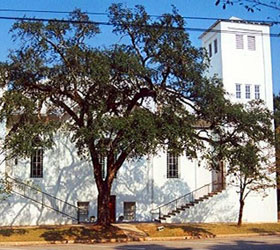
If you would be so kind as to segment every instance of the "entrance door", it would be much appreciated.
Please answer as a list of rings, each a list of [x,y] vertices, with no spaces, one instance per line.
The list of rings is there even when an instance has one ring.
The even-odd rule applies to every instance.
[[[212,191],[219,191],[224,188],[225,184],[225,168],[223,163],[222,160],[219,164],[219,169],[215,170],[212,170]]]
[[[116,221],[116,197],[115,195],[111,195],[110,197],[110,201],[108,206],[110,210],[110,219],[111,223],[115,223]]]

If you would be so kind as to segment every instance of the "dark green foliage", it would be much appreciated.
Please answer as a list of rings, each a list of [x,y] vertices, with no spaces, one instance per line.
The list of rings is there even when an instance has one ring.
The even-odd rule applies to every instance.
[[[275,139],[276,157],[276,163],[277,181],[277,186],[278,208],[278,212],[280,209],[280,92],[278,95],[274,95],[274,116],[275,134]]]

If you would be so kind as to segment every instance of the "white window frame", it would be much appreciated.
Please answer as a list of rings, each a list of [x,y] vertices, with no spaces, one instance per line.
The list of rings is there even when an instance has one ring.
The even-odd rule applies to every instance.
[[[242,92],[241,89],[241,84],[237,83],[235,84],[236,86],[235,93],[236,91],[235,96],[237,99],[241,99],[242,95],[241,97]]]
[[[179,159],[178,155],[175,154],[169,151],[167,153],[167,178],[171,178],[169,179],[175,178],[179,178]]]
[[[251,85],[247,84],[245,86],[245,99],[251,99]]]
[[[254,87],[255,95],[255,99],[258,100],[260,99],[260,85],[255,85]]]
[[[43,160],[44,152],[42,148],[35,148],[32,153],[31,155],[30,164],[30,178],[43,178]]]

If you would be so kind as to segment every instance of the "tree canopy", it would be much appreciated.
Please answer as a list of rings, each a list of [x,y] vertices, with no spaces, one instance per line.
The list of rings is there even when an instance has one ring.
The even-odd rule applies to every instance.
[[[79,10],[75,10],[64,23],[56,20],[45,22],[18,22],[13,25],[14,39],[21,42],[21,46],[10,54],[8,62],[1,64],[1,86],[6,90],[0,100],[1,109],[0,114],[1,121],[7,121],[9,130],[5,137],[3,148],[9,156],[29,156],[34,147],[51,148],[55,142],[53,137],[57,131],[68,131],[81,157],[88,159],[91,163],[100,198],[98,202],[98,221],[104,225],[110,222],[108,205],[111,187],[115,175],[125,160],[150,154],[155,154],[159,148],[168,148],[178,154],[185,152],[190,156],[196,157],[196,151],[205,149],[205,142],[213,147],[217,157],[224,156],[227,148],[242,146],[246,137],[256,141],[270,142],[272,136],[270,112],[257,102],[250,104],[250,108],[245,108],[240,104],[232,104],[227,97],[220,80],[215,77],[207,78],[205,73],[208,67],[207,55],[204,49],[192,46],[185,28],[185,21],[175,8],[172,13],[165,14],[156,19],[149,16],[142,6],[136,6],[134,10],[125,8],[120,4],[113,4],[109,10],[109,18],[114,27],[113,33],[126,38],[126,42],[113,45],[107,48],[94,47],[94,38],[100,31],[96,24],[90,21],[88,16]],[[107,175],[103,180],[101,158],[107,157]]]

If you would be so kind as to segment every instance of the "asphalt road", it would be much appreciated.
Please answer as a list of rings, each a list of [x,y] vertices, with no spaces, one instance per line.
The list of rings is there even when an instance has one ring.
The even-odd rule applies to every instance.
[[[247,237],[231,238],[205,239],[195,240],[173,241],[165,241],[143,242],[116,243],[100,244],[93,244],[89,245],[83,244],[56,245],[28,246],[0,246],[0,250],[106,250],[146,250],[150,249],[159,250],[161,249],[166,250],[174,249],[197,250],[203,249],[214,250],[225,250],[229,249],[248,250],[254,249],[261,250],[280,250],[280,236],[265,236],[261,237]]]

